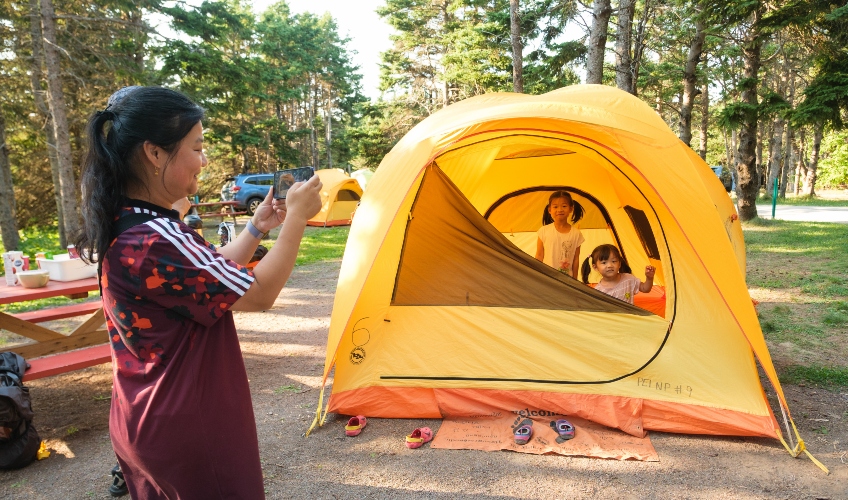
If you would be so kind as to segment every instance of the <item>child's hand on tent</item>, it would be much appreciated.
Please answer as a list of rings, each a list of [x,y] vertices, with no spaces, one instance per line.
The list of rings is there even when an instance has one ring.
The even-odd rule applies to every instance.
[[[653,280],[655,274],[656,268],[653,266],[648,265],[645,269],[645,273],[646,279]]]

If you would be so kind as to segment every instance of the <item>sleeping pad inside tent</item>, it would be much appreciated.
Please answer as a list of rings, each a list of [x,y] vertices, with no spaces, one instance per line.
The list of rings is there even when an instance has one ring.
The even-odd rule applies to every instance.
[[[369,184],[351,228],[338,283],[328,339],[324,382],[334,370],[327,412],[394,418],[466,417],[531,408],[575,416],[643,437],[647,430],[698,434],[783,437],[760,383],[758,362],[780,398],[781,421],[791,418],[745,283],[744,241],[734,207],[716,176],[694,152],[682,143],[651,108],[633,96],[610,87],[583,84],[542,95],[490,94],[455,103],[423,121],[405,136],[384,159]],[[586,213],[576,224],[586,239],[579,250],[581,263],[599,243],[616,245],[638,278],[644,280],[645,265],[657,267],[652,293],[636,295],[635,306],[610,297],[534,259],[537,234],[551,192],[567,190]]]

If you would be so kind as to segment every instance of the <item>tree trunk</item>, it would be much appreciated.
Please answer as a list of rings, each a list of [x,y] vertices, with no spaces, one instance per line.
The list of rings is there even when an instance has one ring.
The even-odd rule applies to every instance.
[[[587,84],[601,84],[603,79],[603,64],[609,21],[612,11],[610,0],[595,0],[593,8],[593,21],[589,38],[589,45],[587,54],[586,81]]]
[[[700,17],[696,17],[695,28],[695,33],[690,45],[684,69],[683,82],[683,95],[680,110],[680,138],[687,146],[691,146],[691,140],[692,136],[691,129],[692,111],[698,91],[696,87],[696,71],[703,49],[706,34],[705,29],[705,24]]]
[[[700,143],[699,152],[699,156],[706,162],[708,137],[709,119],[709,106],[710,102],[709,98],[708,83],[704,82],[702,85],[701,91],[702,97],[702,106],[700,127],[699,134]]]
[[[320,163],[318,147],[317,132],[315,126],[315,120],[317,116],[317,107],[316,98],[313,91],[311,103],[310,116],[310,125],[311,147],[311,161],[314,169],[320,169]]]
[[[510,0],[511,43],[513,56],[513,91],[517,93],[523,93],[523,56],[522,51],[523,49],[521,37],[519,10],[519,0]]]
[[[793,154],[794,132],[790,122],[787,121],[785,131],[786,136],[784,141],[785,151],[783,162],[783,170],[781,182],[780,197],[785,199],[788,185],[789,175],[794,165]],[[783,79],[783,87],[788,90],[788,102],[794,107],[795,88],[794,83],[794,77],[791,72],[789,66],[789,61],[785,60]]]
[[[633,45],[633,77],[631,94],[638,95],[638,80],[640,68],[645,46],[645,38],[647,30],[647,24],[652,5],[652,0],[645,0],[642,16],[637,26],[635,43]]]
[[[805,141],[806,135],[804,127],[801,127],[798,133],[797,143],[795,147],[796,154],[795,181],[795,187],[794,194],[797,195],[801,192],[803,181],[806,177],[807,173],[807,169],[805,161],[805,149],[806,145]]]
[[[818,123],[814,125],[814,135],[811,153],[804,185],[804,194],[811,197],[815,196],[815,185],[817,177],[817,166],[819,159],[820,146],[822,141],[824,124],[822,123]]]
[[[760,121],[758,124],[757,135],[756,163],[758,169],[765,164],[763,157],[763,137],[766,135],[764,122]]]
[[[728,135],[727,131],[723,129],[723,133],[725,148],[725,167],[726,165],[729,171],[735,163],[732,160],[732,155],[731,153],[732,149]]]
[[[78,208],[70,142],[70,138],[61,75],[61,67],[56,42],[56,30],[52,0],[41,0],[41,19],[47,75],[49,102],[56,139],[57,155],[59,171],[60,194],[62,205],[63,221],[66,234],[68,238],[75,238],[79,232],[80,227],[78,215]]]
[[[737,210],[740,219],[744,221],[751,220],[757,217],[756,200],[759,190],[759,177],[756,162],[757,128],[758,117],[756,112],[749,112],[744,116],[739,136],[738,161],[736,166],[737,174]],[[749,30],[741,46],[743,58],[743,73],[741,101],[751,109],[758,109],[758,98],[757,91],[761,58],[762,39],[759,30],[759,25],[761,14],[759,9],[754,12]]]
[[[633,77],[632,40],[632,27],[635,10],[635,0],[620,0],[617,19],[617,32],[615,48],[616,72],[616,83],[617,87],[630,93],[634,91]]]
[[[793,174],[794,161],[793,154],[793,130],[791,124],[787,123],[785,130],[785,134],[784,147],[785,149],[783,161],[781,185],[780,194],[779,193],[780,198],[785,198],[786,196],[790,175]]]
[[[332,143],[332,110],[331,106],[332,100],[332,94],[330,90],[326,103],[326,144],[328,168],[333,168],[331,147]]]
[[[2,238],[3,245],[6,251],[17,250],[20,244],[16,221],[15,206],[15,201],[9,156],[9,150],[6,144],[6,123],[2,108],[0,108],[0,235]]]
[[[54,190],[54,201],[56,205],[60,244],[63,248],[68,244],[65,230],[61,194],[61,189],[55,132],[49,107],[41,86],[43,78],[42,67],[43,56],[42,55],[43,39],[41,29],[39,0],[30,0],[30,18],[32,61],[30,75],[30,82],[37,111],[45,122],[44,127],[46,135],[47,154],[51,169],[51,173]]]

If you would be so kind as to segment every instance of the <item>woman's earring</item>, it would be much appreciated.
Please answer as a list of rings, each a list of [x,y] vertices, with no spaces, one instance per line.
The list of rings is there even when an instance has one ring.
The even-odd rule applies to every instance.
[[[156,166],[154,171],[154,175],[158,176],[159,172],[159,168],[160,167]]]

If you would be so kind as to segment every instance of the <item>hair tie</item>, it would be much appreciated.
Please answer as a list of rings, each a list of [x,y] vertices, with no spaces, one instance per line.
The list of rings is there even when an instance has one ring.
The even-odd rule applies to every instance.
[[[97,111],[97,117],[100,118],[102,117],[104,121],[110,121],[112,124],[110,128],[116,132],[120,129],[121,123],[118,118],[118,116],[115,112],[108,109],[108,107],[102,111]]]

